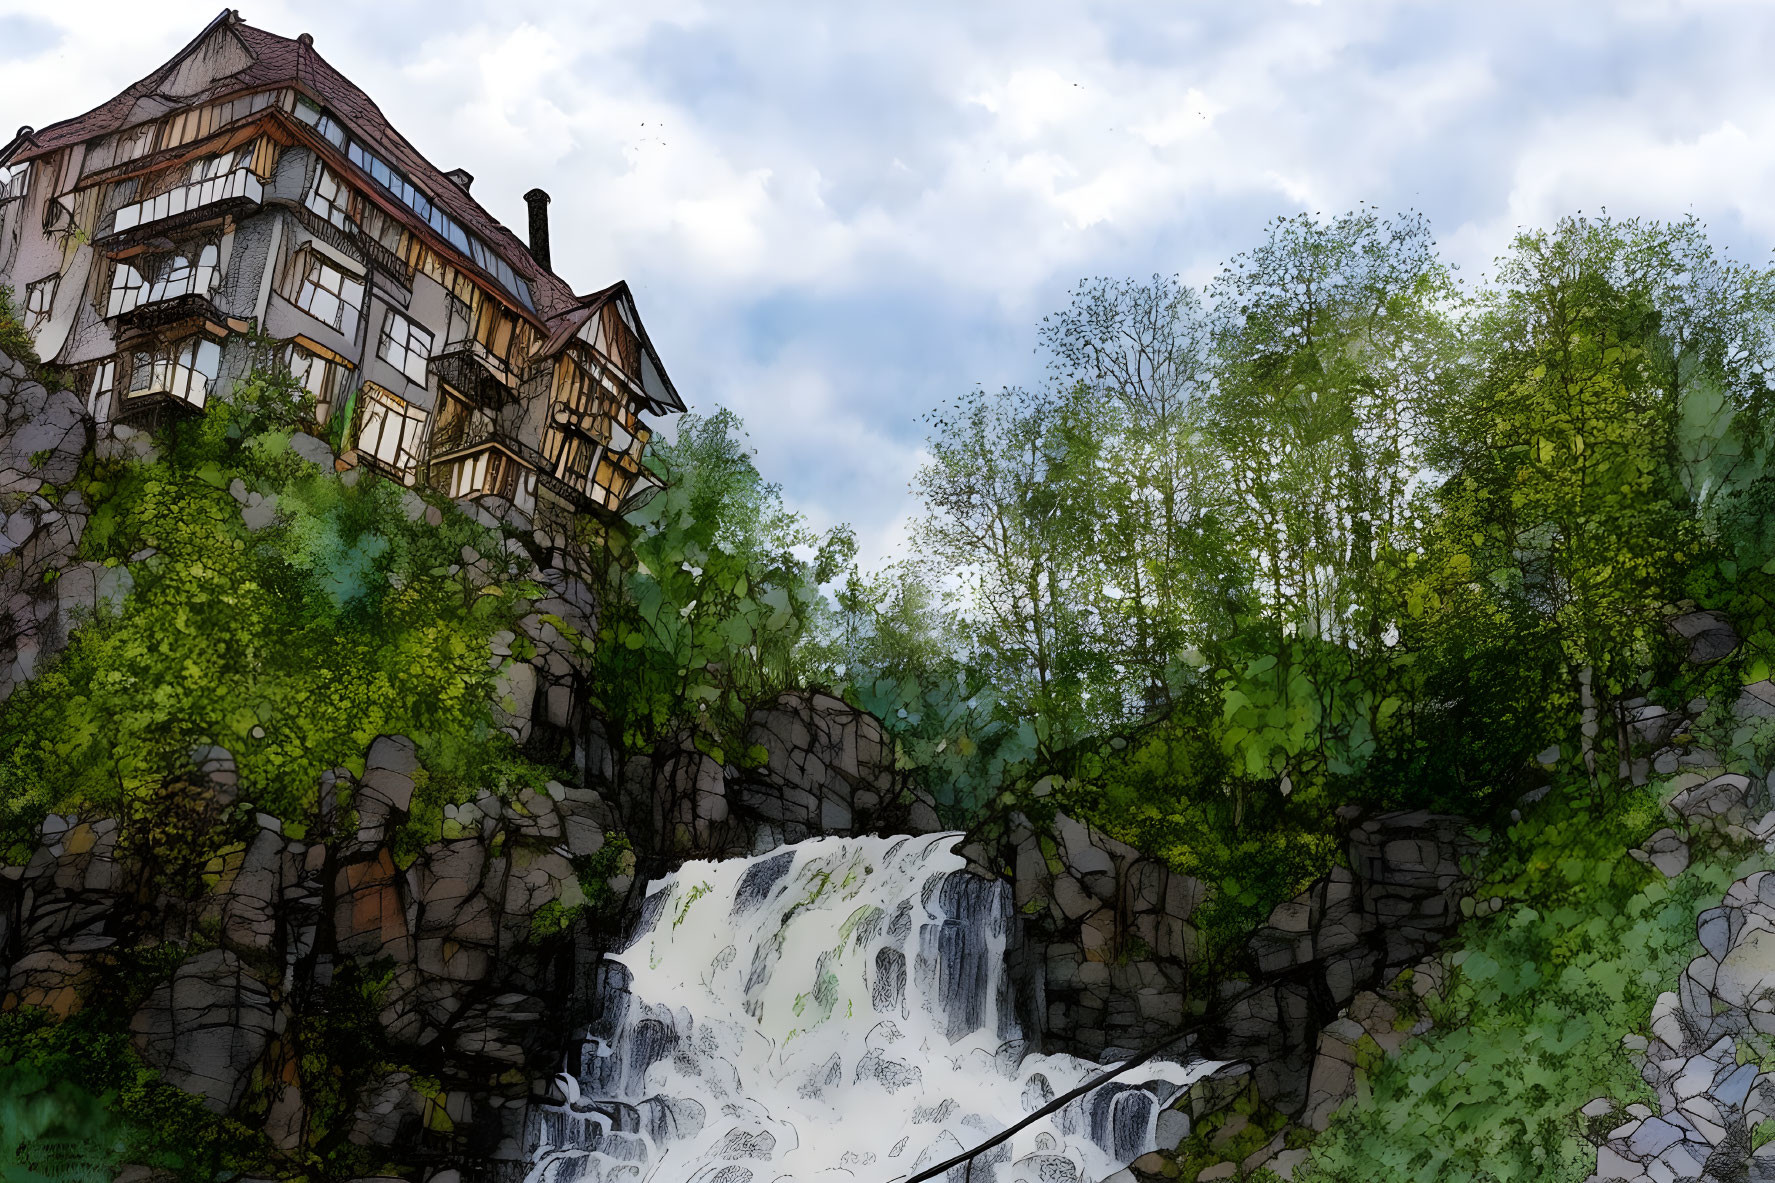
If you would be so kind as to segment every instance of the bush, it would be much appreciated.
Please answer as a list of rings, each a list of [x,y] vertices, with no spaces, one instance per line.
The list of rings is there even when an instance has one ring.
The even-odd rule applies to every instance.
[[[1369,1099],[1340,1110],[1295,1178],[1323,1183],[1370,1183],[1378,1179],[1438,1180],[1447,1183],[1582,1180],[1594,1170],[1595,1150],[1581,1138],[1575,1111],[1592,1098],[1605,1094],[1624,1104],[1650,1096],[1619,1041],[1646,1023],[1655,996],[1673,983],[1694,953],[1695,918],[1742,872],[1728,857],[1702,858],[1674,882],[1622,855],[1662,824],[1657,797],[1636,789],[1606,807],[1584,805],[1570,796],[1553,795],[1498,842],[1486,880],[1474,896],[1504,900],[1501,912],[1463,925],[1447,995],[1433,1008],[1438,1028],[1375,1071]]]
[[[493,724],[488,643],[493,632],[511,626],[537,589],[514,577],[478,590],[459,574],[463,546],[499,556],[502,540],[451,507],[440,527],[410,519],[414,495],[367,471],[340,477],[307,464],[286,448],[299,407],[286,374],[260,373],[228,402],[215,401],[202,418],[177,424],[162,439],[166,460],[93,463],[82,479],[94,511],[82,543],[82,559],[129,568],[135,586],[121,612],[105,612],[76,628],[66,653],[13,695],[0,719],[0,841],[16,844],[52,809],[128,809],[151,796],[197,745],[218,744],[235,755],[245,798],[298,828],[309,822],[320,772],[340,765],[360,772],[363,752],[378,734],[412,735],[441,796],[535,776]],[[275,498],[279,521],[256,531],[248,528],[233,492]]]

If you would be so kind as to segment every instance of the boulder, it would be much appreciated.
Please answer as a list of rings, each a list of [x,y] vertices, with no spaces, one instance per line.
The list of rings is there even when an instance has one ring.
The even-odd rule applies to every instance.
[[[253,976],[231,950],[213,949],[182,960],[169,979],[155,988],[131,1020],[131,1030],[137,1051],[172,1085],[202,1097],[209,1108],[219,1114],[230,1112],[243,1098],[254,1069],[277,1027],[277,1013],[270,988]]]
[[[1716,611],[1699,610],[1682,614],[1669,620],[1667,625],[1673,635],[1686,644],[1686,659],[1693,664],[1706,664],[1720,660],[1729,655],[1738,647],[1740,640],[1729,618]]]

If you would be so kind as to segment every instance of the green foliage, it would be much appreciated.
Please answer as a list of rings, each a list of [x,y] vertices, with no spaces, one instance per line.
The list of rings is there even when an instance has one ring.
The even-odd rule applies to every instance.
[[[0,353],[35,370],[40,366],[31,337],[25,330],[19,316],[13,289],[0,284]]]
[[[1206,1114],[1193,1127],[1189,1136],[1174,1150],[1179,1179],[1193,1179],[1201,1171],[1220,1162],[1240,1162],[1264,1147],[1288,1124],[1286,1116],[1263,1103],[1255,1094],[1255,1090],[1248,1090],[1229,1105]]]
[[[121,1162],[140,1163],[191,1180],[211,1177],[223,1162],[250,1169],[265,1166],[259,1137],[238,1122],[213,1115],[199,1098],[165,1084],[140,1058],[131,1042],[129,1019],[153,987],[188,950],[169,945],[146,951],[130,951],[100,965],[82,1009],[59,1022],[45,1011],[25,1007],[0,1016],[0,1171],[4,1178],[15,1162],[56,1179],[112,1177]],[[21,1133],[24,1140],[7,1154],[6,1137]]]
[[[377,1169],[369,1150],[347,1140],[362,1090],[390,1068],[390,1053],[378,1015],[394,972],[388,963],[368,965],[349,960],[336,968],[333,978],[299,1014],[294,1037],[296,1068],[307,1110],[306,1144],[320,1175],[331,1178],[346,1177]]]
[[[611,738],[626,752],[644,751],[687,728],[718,759],[738,758],[745,714],[753,704],[799,682],[798,654],[824,604],[819,587],[851,559],[855,547],[847,530],[834,530],[821,539],[782,505],[779,488],[764,481],[753,464],[735,416],[725,410],[707,418],[691,415],[679,422],[676,440],[656,446],[650,461],[665,486],[603,542],[618,552],[596,643],[589,646],[593,674],[588,680],[593,707],[610,725]]]
[[[106,1183],[115,1177],[125,1143],[121,1123],[102,1098],[92,1095],[64,1080],[53,1080],[32,1068],[0,1068],[0,1179],[7,1183]]]
[[[539,942],[546,941],[567,931],[574,925],[585,910],[585,904],[568,906],[557,900],[551,900],[540,907],[531,917],[530,928],[531,940]]]
[[[414,495],[374,475],[320,472],[287,450],[301,395],[286,374],[268,369],[198,418],[169,428],[161,461],[93,464],[83,482],[94,509],[81,557],[129,570],[135,585],[122,612],[103,612],[74,631],[67,653],[11,698],[0,720],[0,833],[17,836],[52,808],[128,809],[201,744],[219,744],[235,754],[245,795],[258,807],[297,824],[307,820],[322,770],[357,765],[371,740],[381,734],[410,734],[440,786],[494,786],[528,774],[491,721],[487,638],[516,619],[531,589],[515,578],[478,590],[452,571],[463,545],[500,554],[499,539],[453,510],[437,528],[416,519]],[[232,490],[276,499],[278,521],[257,531],[247,528]]]
[[[585,906],[594,913],[610,914],[624,902],[611,885],[612,880],[625,875],[632,876],[635,871],[635,857],[632,843],[624,834],[606,830],[604,844],[593,854],[573,858],[572,864],[586,899]]]
[[[1295,1178],[1323,1183],[1405,1178],[1442,1181],[1581,1180],[1594,1170],[1594,1149],[1581,1137],[1574,1112],[1591,1098],[1606,1094],[1624,1103],[1650,1096],[1619,1040],[1647,1022],[1653,998],[1672,984],[1694,953],[1694,920],[1744,870],[1728,858],[1703,857],[1674,882],[1621,855],[1662,823],[1656,794],[1636,789],[1603,808],[1576,792],[1554,793],[1498,841],[1477,898],[1502,897],[1502,911],[1464,924],[1449,987],[1434,1008],[1438,1028],[1377,1069],[1370,1078],[1370,1098],[1341,1110]]]

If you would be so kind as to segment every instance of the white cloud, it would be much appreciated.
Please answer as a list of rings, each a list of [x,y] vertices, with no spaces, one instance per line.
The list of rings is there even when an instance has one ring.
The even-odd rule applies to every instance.
[[[1039,378],[1033,325],[1081,275],[1174,273],[1200,282],[1279,213],[1345,210],[1360,201],[1427,212],[1453,259],[1478,272],[1522,223],[1544,223],[1577,207],[1672,217],[1692,208],[1755,258],[1775,239],[1775,117],[1759,55],[1775,25],[1768,5],[1645,0],[1628,8],[1529,4],[1426,6],[1409,1],[1081,7],[1036,1],[1016,9],[921,2],[832,6],[706,4],[393,3],[376,7],[271,0],[245,17],[282,33],[313,32],[317,49],[364,86],[423,152],[476,174],[475,195],[521,233],[525,189],[551,191],[556,266],[582,290],[627,277],[678,385],[697,406],[731,405],[746,415],[765,470],[819,524],[849,517],[876,553],[903,539],[923,408],[971,386]],[[0,15],[30,16],[34,37],[21,56],[0,53],[0,128],[47,123],[94,105],[156,65],[216,14],[209,3],[100,0],[63,15],[32,0],[0,0]]]

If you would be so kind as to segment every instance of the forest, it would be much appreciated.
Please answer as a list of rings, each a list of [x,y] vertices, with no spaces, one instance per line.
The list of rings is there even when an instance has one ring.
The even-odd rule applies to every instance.
[[[1769,677],[1775,542],[1769,366],[1775,363],[1775,272],[1732,261],[1694,220],[1668,224],[1576,216],[1518,236],[1487,278],[1471,284],[1441,260],[1426,219],[1359,210],[1337,218],[1280,217],[1200,293],[1174,279],[1084,281],[1038,329],[1049,372],[1037,387],[969,392],[931,411],[910,552],[877,570],[858,570],[847,530],[815,537],[750,462],[742,425],[728,412],[690,418],[655,457],[668,490],[631,516],[633,555],[598,654],[611,726],[635,747],[656,742],[692,702],[709,745],[733,744],[742,706],[789,685],[826,684],[881,718],[959,828],[1045,776],[1059,777],[1069,805],[1216,882],[1249,920],[1334,858],[1332,809],[1349,802],[1431,806],[1481,816],[1562,768],[1590,801],[1606,802],[1624,786],[1628,703]],[[1679,677],[1681,645],[1666,620],[1697,605],[1726,613],[1744,638],[1728,661]],[[1610,722],[1590,739],[1581,734],[1584,705]]]
[[[1668,899],[1618,853],[1658,824],[1631,751],[1633,709],[1706,697],[1724,756],[1766,769],[1774,736],[1728,723],[1737,688],[1775,673],[1775,269],[1734,261],[1700,225],[1575,216],[1518,234],[1484,277],[1463,276],[1443,259],[1424,217],[1359,211],[1279,218],[1199,291],[1175,278],[1085,280],[1036,329],[1047,372],[1025,388],[968,391],[929,411],[910,547],[886,565],[863,570],[849,529],[815,532],[754,462],[743,424],[727,410],[686,417],[649,455],[662,489],[619,520],[586,524],[581,542],[607,556],[597,637],[581,637],[589,715],[618,753],[644,753],[685,734],[720,762],[745,765],[747,710],[788,688],[823,687],[883,721],[900,767],[936,799],[945,824],[967,831],[1042,799],[1215,886],[1203,918],[1207,952],[1233,974],[1244,934],[1342,857],[1340,806],[1423,807],[1463,815],[1498,836],[1484,874],[1510,910],[1468,938],[1499,969],[1449,993],[1499,1048],[1563,1032],[1553,1058],[1438,1094],[1457,1050],[1431,1043],[1374,1090],[1388,1105],[1345,1116],[1319,1143],[1322,1177],[1359,1180],[1487,1155],[1495,1178],[1548,1178],[1578,1167],[1561,1114],[1598,1087],[1643,1088],[1611,1049],[1687,955],[1695,910],[1730,879],[1716,868]],[[571,746],[515,745],[492,726],[492,677],[480,653],[529,593],[512,581],[464,592],[453,556],[500,554],[497,534],[461,515],[425,531],[390,483],[303,475],[266,440],[301,421],[289,376],[271,365],[232,400],[173,431],[160,464],[90,462],[78,487],[92,513],[81,554],[136,571],[130,613],[100,613],[0,713],[0,848],[22,856],[47,813],[94,807],[152,811],[160,771],[199,742],[227,745],[264,808],[300,837],[318,773],[357,761],[376,734],[417,735],[425,768],[412,823],[437,838],[445,805],[488,783],[513,794],[571,774]],[[129,1059],[113,1033],[62,1034],[0,1015],[1,1058],[37,1082],[74,1076]],[[1741,642],[1725,659],[1693,666],[1669,620],[1699,607],[1729,617]],[[289,528],[272,551],[241,527],[228,485],[273,481]],[[169,871],[199,885],[220,836],[162,829],[153,838]],[[1526,817],[1511,808],[1543,783],[1557,789]]]

